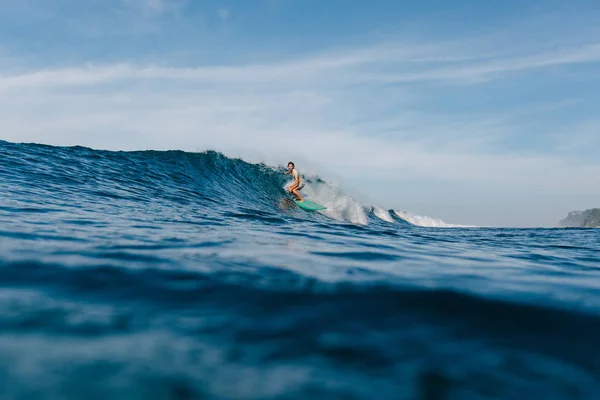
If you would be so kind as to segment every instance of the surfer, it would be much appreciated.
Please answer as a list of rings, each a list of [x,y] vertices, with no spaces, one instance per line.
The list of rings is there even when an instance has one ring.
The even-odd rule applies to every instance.
[[[295,168],[295,164],[290,161],[287,166],[289,170],[283,173],[286,174],[290,174],[294,178],[294,182],[287,187],[288,191],[297,197],[295,200],[299,201],[304,202],[304,198],[302,196],[299,191],[303,188],[305,184],[299,173]]]

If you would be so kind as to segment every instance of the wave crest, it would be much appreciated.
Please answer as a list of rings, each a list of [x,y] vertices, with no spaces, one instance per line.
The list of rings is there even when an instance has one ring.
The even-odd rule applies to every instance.
[[[58,147],[34,144],[16,144],[0,141],[0,152],[6,156],[0,158],[0,169],[11,172],[12,176],[6,175],[9,180],[18,175],[27,182],[31,182],[40,196],[55,196],[58,192],[66,202],[72,197],[80,201],[117,207],[138,207],[142,204],[151,203],[174,209],[193,208],[194,212],[219,208],[230,212],[242,209],[278,213],[286,209],[280,205],[288,196],[285,190],[291,179],[283,174],[285,166],[269,166],[263,163],[251,163],[238,158],[231,158],[212,150],[196,153],[177,151],[150,151],[116,152],[96,150],[80,147]],[[449,224],[439,219],[411,214],[405,211],[388,210],[375,205],[366,205],[335,183],[327,181],[316,175],[304,176],[306,183],[303,193],[307,198],[327,207],[321,214],[338,221],[361,225],[408,222],[413,225],[428,227],[464,227],[465,225]],[[300,213],[303,217],[310,218],[319,214]]]

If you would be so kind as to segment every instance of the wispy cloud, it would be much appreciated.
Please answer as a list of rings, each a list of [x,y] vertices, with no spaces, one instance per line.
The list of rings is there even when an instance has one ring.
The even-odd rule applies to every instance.
[[[229,150],[258,146],[268,153],[297,152],[304,157],[325,160],[355,176],[375,174],[392,180],[399,170],[414,177],[443,179],[451,181],[477,181],[521,188],[533,185],[543,190],[589,190],[588,177],[600,171],[600,165],[581,164],[574,159],[538,154],[519,154],[494,151],[498,141],[515,129],[508,118],[477,118],[466,122],[443,114],[416,112],[398,112],[393,124],[391,137],[369,137],[378,131],[378,122],[369,117],[366,124],[355,123],[356,116],[367,116],[374,106],[362,102],[365,91],[353,92],[354,67],[365,62],[358,52],[341,57],[311,58],[299,61],[237,67],[170,68],[121,65],[36,72],[0,78],[0,99],[4,105],[14,104],[14,111],[3,120],[8,136],[13,140],[49,137],[62,138],[62,144],[73,143],[112,148],[181,148],[189,150],[210,147]],[[106,141],[106,133],[115,130],[128,133],[132,137]],[[397,95],[389,105],[409,104]],[[587,138],[594,128],[587,126],[584,134]],[[313,146],[299,146],[299,138]],[[147,81],[151,86],[135,84],[140,80]],[[406,98],[411,99],[415,92],[407,91]],[[324,84],[334,75],[334,84]]]
[[[239,66],[210,66],[178,68],[155,66],[140,66],[125,64],[80,68],[70,68],[0,76],[0,88],[20,86],[47,86],[88,85],[128,79],[167,79],[203,82],[259,83],[289,81],[293,79],[328,80],[335,83],[360,84],[371,82],[394,83],[402,82],[406,83],[424,81],[447,81],[457,84],[468,84],[503,78],[507,74],[532,72],[552,67],[600,62],[600,42],[554,51],[515,57],[489,59],[482,61],[475,57],[448,61],[443,57],[444,47],[427,45],[422,47],[411,45],[397,45],[381,46],[319,56],[311,56],[266,64],[251,64]],[[436,54],[427,54],[428,50]]]
[[[518,57],[498,58],[483,61],[475,59],[469,62],[454,63],[449,65],[426,65],[421,67],[419,71],[412,70],[402,73],[377,73],[364,75],[365,79],[371,79],[375,81],[390,83],[438,80],[448,81],[456,83],[480,83],[486,80],[501,79],[505,74],[539,70],[550,67],[572,64],[595,63],[600,61],[600,43],[591,43],[583,46],[531,55]]]

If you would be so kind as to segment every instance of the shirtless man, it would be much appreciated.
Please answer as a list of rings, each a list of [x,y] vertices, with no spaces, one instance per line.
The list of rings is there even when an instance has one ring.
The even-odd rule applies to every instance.
[[[287,188],[289,192],[296,196],[295,200],[303,202],[305,200],[302,196],[299,191],[303,188],[305,184],[299,173],[295,168],[295,164],[291,160],[288,164],[288,171],[284,172],[284,174],[290,174],[294,178],[294,182]]]

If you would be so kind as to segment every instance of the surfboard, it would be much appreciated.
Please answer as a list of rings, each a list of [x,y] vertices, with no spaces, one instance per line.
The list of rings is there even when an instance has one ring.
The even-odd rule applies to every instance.
[[[295,200],[294,199],[294,203],[305,210],[310,211],[324,210],[327,209],[326,207],[308,200],[306,200],[303,202]]]

